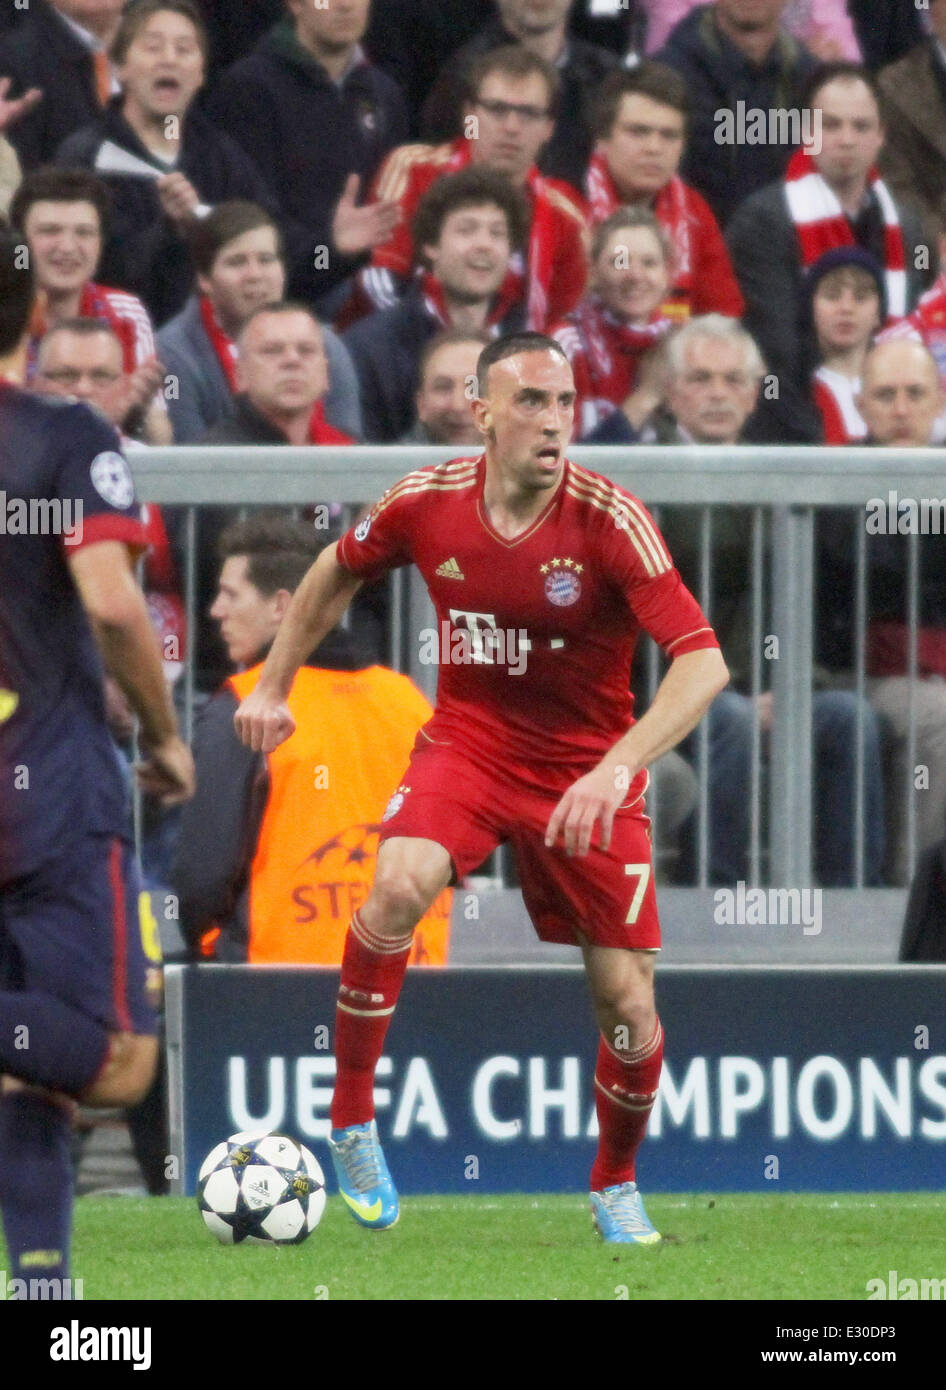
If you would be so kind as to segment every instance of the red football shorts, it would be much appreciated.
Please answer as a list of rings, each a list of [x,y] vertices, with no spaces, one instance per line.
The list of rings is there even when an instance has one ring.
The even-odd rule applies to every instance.
[[[559,798],[556,794],[539,792],[480,768],[452,747],[430,743],[422,732],[416,740],[410,764],[384,815],[380,840],[403,836],[430,839],[442,845],[451,857],[457,881],[478,868],[501,842],[509,842],[515,855],[525,904],[540,940],[575,945],[583,938],[598,946],[659,950],[660,934],[651,858],[650,826],[641,797],[616,813],[609,850],[600,849],[600,823],[595,827],[590,851],[583,857],[567,855],[560,837],[551,850],[544,842],[548,822]]]

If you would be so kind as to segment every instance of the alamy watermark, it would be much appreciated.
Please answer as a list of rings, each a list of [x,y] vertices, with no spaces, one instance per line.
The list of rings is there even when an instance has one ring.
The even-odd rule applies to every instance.
[[[5,1270],[0,1270],[0,1301],[67,1301],[83,1299],[83,1279],[52,1277],[48,1278],[36,1277],[23,1278],[19,1277],[9,1278]]]
[[[437,628],[423,628],[419,634],[420,643],[419,660],[424,665],[502,665],[507,667],[509,674],[517,676],[525,673],[531,644],[526,629],[505,629],[497,627],[493,615],[450,609],[450,622],[443,620]]]
[[[946,1300],[946,1278],[922,1278],[918,1280],[899,1276],[897,1270],[889,1270],[886,1279],[879,1277],[868,1280],[866,1286],[868,1300],[916,1301],[920,1300],[941,1301]]]
[[[804,935],[819,935],[822,930],[822,890],[815,888],[747,888],[746,882],[739,880],[734,889],[720,888],[714,892],[714,923],[723,925],[802,926]]]
[[[894,490],[890,490],[885,499],[879,497],[868,499],[866,506],[865,528],[869,535],[935,535],[946,534],[946,499],[902,497]]]
[[[781,145],[791,148],[804,145],[810,154],[817,156],[822,150],[822,122],[820,109],[778,108],[749,107],[743,99],[735,102],[735,109],[721,108],[715,112],[714,140],[719,145]]]
[[[83,529],[83,503],[81,498],[71,499],[49,498],[25,498],[12,496],[0,488],[0,535],[54,535],[63,537],[67,544],[81,544]]]

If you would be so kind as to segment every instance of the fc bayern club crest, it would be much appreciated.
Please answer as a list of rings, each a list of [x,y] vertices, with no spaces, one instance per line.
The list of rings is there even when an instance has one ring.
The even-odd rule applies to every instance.
[[[573,570],[557,569],[547,575],[545,581],[545,595],[553,605],[563,607],[573,605],[581,595],[581,582],[577,574]]]

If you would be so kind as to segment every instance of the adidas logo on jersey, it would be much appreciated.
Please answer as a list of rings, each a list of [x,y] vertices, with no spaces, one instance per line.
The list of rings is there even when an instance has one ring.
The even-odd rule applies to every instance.
[[[463,580],[465,577],[455,558],[451,557],[437,568],[436,575],[459,580]]]

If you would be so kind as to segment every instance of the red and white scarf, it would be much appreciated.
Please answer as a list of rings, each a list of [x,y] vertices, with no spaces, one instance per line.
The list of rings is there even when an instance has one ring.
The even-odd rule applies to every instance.
[[[205,295],[200,295],[200,311],[202,323],[233,394],[237,394],[238,388],[236,381],[236,364],[238,356],[236,345],[219,323],[211,300]]]
[[[655,216],[668,234],[674,248],[674,289],[689,294],[692,288],[693,251],[691,234],[698,221],[692,210],[691,189],[675,174],[658,192],[653,204]],[[604,156],[595,153],[590,160],[586,183],[586,190],[591,225],[595,226],[627,203],[618,190]]]
[[[849,221],[838,199],[818,170],[815,161],[806,150],[797,150],[789,162],[785,182],[788,209],[797,233],[803,266],[810,267],[828,250],[857,244]],[[889,321],[901,318],[906,314],[907,293],[904,242],[895,203],[877,170],[872,167],[868,176],[870,190],[879,203],[884,223],[884,263]]]
[[[427,270],[421,274],[421,291],[427,312],[445,329],[453,327],[450,310],[442,282]],[[516,282],[516,277],[507,274],[500,286],[487,315],[484,326],[495,336],[499,333],[502,322],[518,300],[517,290],[522,288]]]
[[[641,357],[659,342],[673,325],[673,321],[656,310],[646,324],[636,326],[623,321],[606,309],[596,296],[588,296],[553,334],[565,351],[572,366],[577,394],[575,414],[575,437],[584,437],[624,402],[634,387]]]
[[[823,420],[825,443],[829,445],[846,445],[862,441],[868,436],[867,426],[856,405],[856,397],[860,389],[860,382],[822,365],[815,373],[813,381],[813,398]]]

